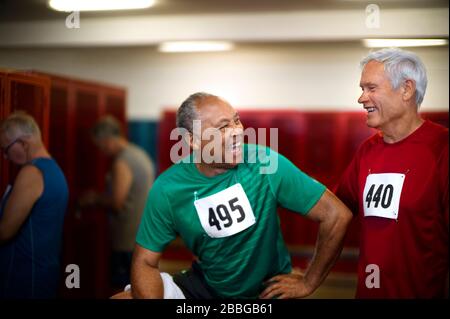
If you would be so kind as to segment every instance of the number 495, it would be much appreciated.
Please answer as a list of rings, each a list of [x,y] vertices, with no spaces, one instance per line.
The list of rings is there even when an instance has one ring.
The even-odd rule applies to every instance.
[[[217,230],[221,230],[222,226],[227,228],[233,224],[233,220],[231,216],[227,206],[223,204],[219,204],[215,209],[213,207],[209,208],[209,216],[208,218],[210,227],[215,226]],[[245,214],[244,210],[241,205],[237,204],[239,198],[235,197],[228,202],[231,211],[238,211],[240,215],[236,220],[237,224],[241,222],[245,219]],[[216,214],[220,220],[225,223],[221,226],[221,222],[217,219]]]

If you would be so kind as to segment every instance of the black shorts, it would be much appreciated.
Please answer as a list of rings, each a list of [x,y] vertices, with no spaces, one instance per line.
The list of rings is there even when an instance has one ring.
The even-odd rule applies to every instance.
[[[173,276],[173,281],[177,284],[184,294],[187,299],[217,299],[219,298],[214,292],[211,287],[207,284],[202,272],[197,262],[193,262],[192,267],[188,270],[183,271],[174,275]]]

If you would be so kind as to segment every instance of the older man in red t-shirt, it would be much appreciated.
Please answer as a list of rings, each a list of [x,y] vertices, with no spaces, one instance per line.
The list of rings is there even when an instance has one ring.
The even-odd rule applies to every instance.
[[[360,147],[337,188],[337,194],[359,217],[361,224],[361,237],[358,275],[357,298],[440,298],[448,295],[448,236],[449,232],[448,171],[448,129],[421,118],[417,111],[423,99],[427,83],[425,66],[414,53],[396,49],[385,49],[369,54],[361,63],[363,68],[360,83],[363,92],[358,101],[367,112],[367,126],[378,129],[379,133],[366,140]]]

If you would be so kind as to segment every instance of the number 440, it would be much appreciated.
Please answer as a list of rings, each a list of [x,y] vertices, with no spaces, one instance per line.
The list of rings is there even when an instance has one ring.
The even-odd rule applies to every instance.
[[[381,202],[381,207],[386,209],[387,208],[391,205],[394,190],[393,185],[389,184],[385,186],[384,184],[380,184],[376,190],[375,192],[375,188],[376,186],[374,183],[370,188],[366,196],[365,200],[367,203],[367,208],[370,208],[371,203],[374,202],[374,208],[378,208],[378,207]]]

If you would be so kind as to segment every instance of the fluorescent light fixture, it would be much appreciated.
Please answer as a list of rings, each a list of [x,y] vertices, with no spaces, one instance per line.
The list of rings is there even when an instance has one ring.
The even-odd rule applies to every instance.
[[[363,39],[363,43],[365,47],[372,48],[395,47],[411,47],[432,46],[439,46],[448,45],[448,39]]]
[[[48,3],[51,8],[57,11],[64,11],[68,12],[77,11],[95,11],[118,10],[141,9],[150,7],[155,4],[155,0],[50,0]]]
[[[165,42],[159,45],[158,50],[161,52],[201,52],[222,51],[232,50],[234,46],[233,43],[220,41],[176,41],[172,42]]]

